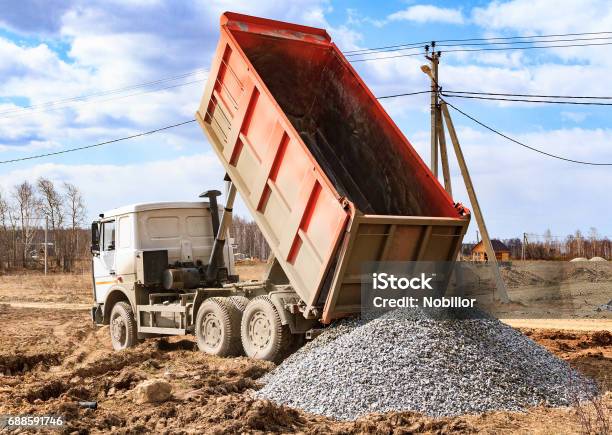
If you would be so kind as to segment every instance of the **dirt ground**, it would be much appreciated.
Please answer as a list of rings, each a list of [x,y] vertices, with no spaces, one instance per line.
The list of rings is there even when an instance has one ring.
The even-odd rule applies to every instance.
[[[469,293],[477,298],[488,311],[494,313],[498,318],[519,319],[612,319],[612,311],[600,308],[612,300],[612,262],[600,262],[524,261],[514,261],[509,265],[501,266],[501,274],[506,285],[508,295],[512,303],[508,304],[499,304],[493,300],[495,285],[492,268],[483,264],[467,265],[463,271]]]
[[[153,432],[160,433],[259,433],[271,432],[334,433],[340,434],[359,433],[533,433],[546,434],[579,433],[582,429],[577,409],[536,407],[524,413],[498,412],[437,419],[409,412],[370,415],[353,422],[340,422],[251,398],[249,392],[259,387],[256,380],[273,368],[274,364],[244,358],[217,358],[199,353],[190,336],[148,340],[134,348],[121,352],[113,352],[110,346],[107,327],[93,328],[87,311],[77,306],[91,304],[90,276],[69,276],[55,275],[44,278],[39,276],[0,276],[0,414],[61,414],[67,422],[63,432],[96,433],[113,431],[119,433]],[[604,395],[600,402],[609,414],[612,410],[612,335],[609,319],[592,319],[585,322],[562,320],[563,329],[554,324],[543,324],[541,319],[532,323],[527,320],[516,326],[524,333],[600,383]],[[173,386],[172,399],[160,404],[138,404],[134,399],[134,389],[142,380],[162,377]],[[245,265],[240,270],[241,276],[256,275],[263,270],[262,265]],[[80,407],[78,401],[96,401],[99,407],[95,410]],[[582,330],[571,330],[572,321]]]

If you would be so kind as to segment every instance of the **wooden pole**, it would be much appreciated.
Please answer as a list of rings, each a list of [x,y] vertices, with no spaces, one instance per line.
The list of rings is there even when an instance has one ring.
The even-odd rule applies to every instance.
[[[431,159],[430,168],[435,178],[438,178],[438,142],[437,138],[438,134],[437,122],[438,102],[438,93],[437,89],[438,77],[438,58],[432,42],[432,52],[430,57],[428,57],[431,62],[431,106],[430,110],[431,122]]]
[[[509,302],[506,288],[500,273],[497,261],[485,223],[468,169],[461,149],[455,129],[446,104],[442,101],[441,108],[449,133],[464,181],[475,217],[482,236],[483,243],[487,252],[488,261],[493,267],[497,291],[497,298],[503,302]]]
[[[440,108],[438,105],[437,112],[437,116],[438,120],[437,125],[438,135],[438,139],[440,150],[440,158],[442,165],[442,169],[445,189],[452,199],[452,190],[450,173],[448,157],[446,143],[445,138],[444,127]]]
[[[47,275],[48,269],[47,263],[48,255],[48,216],[45,216],[45,220],[44,241],[44,274]]]

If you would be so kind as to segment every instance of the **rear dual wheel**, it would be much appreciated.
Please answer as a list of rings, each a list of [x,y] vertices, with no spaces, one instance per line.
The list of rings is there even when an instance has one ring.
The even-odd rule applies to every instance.
[[[269,297],[264,295],[250,300],[243,296],[221,297],[216,297],[205,300],[200,307],[197,314],[195,325],[195,332],[199,349],[206,353],[219,356],[234,356],[245,354],[250,357],[258,359],[278,362],[289,352],[292,341],[292,336],[288,326],[282,324],[279,313]]]

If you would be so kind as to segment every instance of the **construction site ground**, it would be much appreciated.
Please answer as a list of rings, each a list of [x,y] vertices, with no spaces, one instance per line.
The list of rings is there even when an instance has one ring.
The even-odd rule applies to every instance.
[[[154,431],[158,433],[231,433],[248,432],[361,433],[459,433],[579,433],[583,428],[577,407],[557,408],[536,407],[524,412],[494,412],[445,418],[433,418],[409,412],[372,414],[353,422],[337,421],[250,398],[250,391],[258,388],[258,378],[274,368],[274,364],[245,358],[218,358],[199,353],[192,337],[178,337],[151,339],[126,351],[112,352],[107,327],[93,328],[88,311],[92,296],[90,275],[42,275],[32,273],[0,276],[0,415],[62,415],[66,423],[63,429],[66,433],[77,431],[82,433]],[[589,281],[587,273],[576,277],[574,284],[582,289],[577,293],[565,292],[566,299],[546,299],[547,309],[571,306],[584,316],[573,319],[546,318],[505,320],[579,370],[599,382],[603,392],[602,404],[610,413],[612,406],[612,323],[609,313],[595,308],[612,298],[612,276]],[[138,404],[134,398],[134,388],[145,379],[162,378],[173,386],[172,398],[162,403]],[[259,263],[240,265],[239,273],[248,280],[259,277],[265,266]],[[516,300],[530,291],[526,286],[509,286],[510,297]],[[97,401],[97,410],[78,407],[78,401]],[[515,280],[530,267],[528,263],[516,268]]]

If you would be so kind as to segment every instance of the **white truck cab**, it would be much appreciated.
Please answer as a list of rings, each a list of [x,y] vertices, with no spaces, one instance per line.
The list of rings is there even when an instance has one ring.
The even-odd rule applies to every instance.
[[[99,244],[97,254],[93,256],[93,267],[95,302],[103,305],[112,289],[121,289],[127,292],[132,292],[137,281],[137,261],[142,252],[163,250],[167,251],[168,265],[188,266],[197,268],[207,264],[210,258],[215,238],[209,204],[205,202],[160,202],[135,204],[114,209],[102,214],[100,220],[94,223],[94,231],[100,231],[97,237]],[[224,245],[223,258],[229,276],[234,275],[234,261],[231,242]]]

